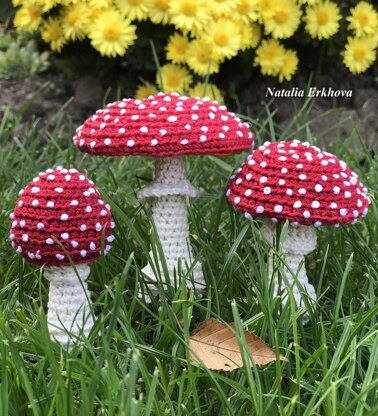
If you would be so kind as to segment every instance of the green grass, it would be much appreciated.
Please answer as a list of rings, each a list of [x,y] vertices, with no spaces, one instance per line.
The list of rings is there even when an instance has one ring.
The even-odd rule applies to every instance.
[[[318,301],[310,307],[308,324],[302,325],[303,310],[296,310],[293,300],[286,305],[273,297],[267,274],[267,246],[259,234],[259,221],[248,222],[227,203],[224,192],[230,174],[245,158],[246,154],[224,158],[206,157],[188,157],[188,177],[200,190],[200,198],[189,206],[191,240],[197,258],[201,261],[209,291],[203,298],[183,287],[176,291],[172,288],[149,307],[137,299],[136,294],[144,279],[140,271],[146,263],[150,244],[157,250],[156,237],[150,234],[152,223],[150,210],[137,202],[136,193],[153,175],[153,161],[142,157],[105,158],[85,156],[76,151],[70,139],[75,128],[64,118],[64,108],[44,129],[36,119],[21,129],[22,113],[6,112],[0,125],[0,415],[192,415],[302,415],[373,416],[378,414],[378,259],[378,212],[375,198],[378,180],[378,162],[364,146],[362,137],[359,151],[348,151],[348,141],[337,141],[332,150],[356,171],[370,191],[372,205],[368,216],[355,226],[318,229],[318,248],[305,259],[309,277],[317,289]],[[68,354],[49,338],[46,319],[48,286],[39,269],[28,264],[14,253],[7,239],[9,220],[19,190],[41,171],[59,164],[74,167],[87,173],[113,208],[116,240],[109,255],[93,265],[89,283],[92,291],[97,322],[83,348],[75,348]],[[288,362],[277,361],[263,367],[251,367],[244,352],[245,367],[229,373],[209,370],[190,362],[188,344],[190,331],[208,316],[235,323],[243,352],[242,328],[251,330],[271,345],[277,353],[288,357]],[[266,140],[300,138],[314,143],[307,107],[300,109],[291,126],[281,130],[268,107],[253,119],[259,144]]]

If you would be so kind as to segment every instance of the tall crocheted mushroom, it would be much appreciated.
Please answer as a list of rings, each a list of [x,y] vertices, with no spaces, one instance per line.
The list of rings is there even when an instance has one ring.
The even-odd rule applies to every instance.
[[[160,93],[143,100],[126,99],[109,104],[105,109],[99,110],[79,127],[73,140],[80,150],[95,155],[136,155],[156,157],[155,180],[137,194],[140,199],[151,199],[153,217],[173,284],[174,271],[180,259],[183,267],[192,263],[193,255],[188,241],[189,233],[186,205],[186,197],[195,198],[199,193],[186,178],[185,169],[185,155],[211,154],[220,156],[239,152],[252,148],[254,136],[246,124],[232,113],[228,112],[225,106],[221,106],[207,98],[191,98],[173,93],[169,94]],[[204,289],[204,280],[201,267],[198,263],[193,274],[197,289]],[[150,264],[142,270],[152,281],[156,279]],[[150,286],[152,291],[156,292],[155,286]]]
[[[265,143],[253,152],[231,178],[226,196],[236,209],[244,213],[246,218],[261,217],[271,220],[273,222],[265,222],[261,231],[271,244],[276,237],[275,222],[288,220],[290,224],[282,249],[287,263],[293,273],[297,274],[299,281],[312,300],[316,298],[315,288],[309,283],[304,266],[300,268],[305,256],[316,248],[316,234],[313,227],[332,225],[337,227],[344,224],[353,224],[361,217],[366,215],[370,201],[366,190],[358,179],[357,174],[351,171],[345,163],[330,153],[321,151],[317,147],[296,140],[289,142]],[[301,294],[288,270],[287,274],[297,305],[303,305]],[[270,270],[272,271],[272,257],[270,257]],[[275,294],[279,290],[275,282]]]
[[[103,201],[93,183],[75,169],[58,168],[41,173],[20,192],[14,211],[11,215],[12,220],[11,224],[10,239],[15,250],[31,263],[44,266],[44,276],[50,281],[48,308],[48,325],[50,334],[63,345],[72,343],[70,333],[77,337],[82,331],[87,337],[93,325],[93,320],[90,309],[90,295],[87,290],[85,282],[90,270],[87,263],[94,261],[101,256],[103,232],[106,241],[104,249],[105,254],[110,248],[109,244],[113,239],[110,229],[115,226],[111,221],[110,206]],[[71,267],[71,261],[76,267]]]

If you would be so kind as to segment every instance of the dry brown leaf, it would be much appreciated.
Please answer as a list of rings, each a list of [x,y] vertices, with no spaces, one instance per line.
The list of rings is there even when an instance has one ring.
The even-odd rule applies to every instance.
[[[192,333],[190,337],[190,347],[191,351],[190,355],[192,360],[197,363],[203,362],[209,369],[230,371],[243,366],[242,357],[236,335],[224,324],[213,318],[211,318],[202,322]],[[266,343],[253,333],[245,330],[244,333],[248,349],[253,358],[254,363],[258,365],[264,365],[276,360],[276,354]],[[235,324],[232,323],[228,325],[235,331]],[[284,356],[280,355],[280,359],[284,361],[288,361]]]

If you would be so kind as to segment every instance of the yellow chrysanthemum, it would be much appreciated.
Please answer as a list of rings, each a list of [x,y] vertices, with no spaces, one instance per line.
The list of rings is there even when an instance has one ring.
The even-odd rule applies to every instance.
[[[144,99],[149,97],[150,96],[156,95],[158,91],[156,86],[150,83],[146,83],[138,86],[137,89],[135,93],[135,97],[139,99]]]
[[[241,50],[243,51],[246,49],[251,48],[255,48],[257,45],[260,39],[261,35],[261,30],[260,26],[256,23],[242,24],[243,23],[239,24],[239,31],[241,35]]]
[[[230,13],[234,13],[235,10],[240,1],[241,0],[208,0],[210,4],[212,2],[211,8],[212,7],[214,13],[218,16],[229,16]]]
[[[221,60],[224,58],[230,58],[236,55],[241,47],[241,37],[237,23],[229,19],[221,18],[217,20],[213,20],[207,25],[203,34],[203,39],[213,45],[213,54],[216,59]]]
[[[261,73],[265,75],[277,75],[282,67],[284,61],[285,55],[285,49],[277,40],[273,39],[263,40],[259,46],[256,51],[256,56],[254,62],[254,66],[261,66]]]
[[[312,38],[325,39],[329,38],[337,32],[339,28],[339,21],[341,17],[338,6],[334,3],[327,0],[316,3],[313,7],[307,7],[305,19],[306,23],[306,30]]]
[[[38,28],[41,22],[42,18],[42,8],[38,6],[34,5],[26,6],[26,5],[17,10],[14,20],[14,24],[16,28],[21,29],[27,31],[32,31]]]
[[[186,56],[188,49],[189,45],[189,41],[187,37],[178,33],[174,33],[169,39],[168,43],[166,47],[167,54],[166,55],[167,59],[175,63],[186,63]]]
[[[171,0],[170,6],[169,10],[172,16],[171,21],[176,27],[185,31],[199,32],[202,30],[209,20],[211,15],[211,10],[209,7],[209,3],[202,0]]]
[[[345,65],[353,74],[357,74],[365,71],[375,62],[376,58],[376,51],[372,42],[365,38],[353,38],[349,37],[345,50],[342,54],[343,56],[343,61]]]
[[[60,52],[62,48],[66,43],[60,19],[55,18],[48,18],[44,23],[41,29],[41,36],[44,41],[50,44],[50,48],[54,51]]]
[[[286,50],[284,54],[284,57],[282,65],[279,70],[278,74],[279,82],[283,82],[285,80],[291,80],[291,79],[293,75],[296,71],[298,66],[298,59],[296,51],[292,50]]]
[[[223,98],[221,93],[217,86],[213,84],[209,83],[207,84],[198,82],[194,87],[189,90],[189,96],[194,97],[201,97],[199,98],[209,97],[211,100],[216,101],[219,103],[223,103]]]
[[[245,23],[257,21],[258,17],[258,0],[240,0],[236,8],[236,17],[239,19],[244,21]]]
[[[282,0],[275,8],[273,15],[271,17],[264,20],[265,32],[271,34],[273,38],[281,39],[288,38],[292,36],[297,29],[299,25],[301,16],[301,10],[297,4],[292,0]]]
[[[114,0],[115,5],[116,5],[124,17],[130,20],[136,20],[141,21],[147,19],[149,11],[150,5],[150,0]]]
[[[136,36],[136,27],[122,17],[119,12],[113,9],[108,9],[99,15],[90,28],[89,36],[92,46],[99,51],[101,55],[114,57],[117,55],[123,56],[127,48],[134,43]]]
[[[156,80],[158,85],[161,90],[167,93],[172,92],[176,92],[181,94],[188,90],[190,85],[192,82],[192,76],[187,69],[179,65],[173,64],[166,64],[160,68],[160,74],[157,74]]]
[[[88,11],[89,27],[105,10],[106,12],[106,8],[102,7],[92,6],[88,9]],[[90,27],[86,30],[89,31]]]
[[[66,3],[59,0],[35,0],[34,3],[35,5],[39,5],[43,10],[43,12],[46,12],[50,10],[59,4],[66,5]],[[32,2],[28,1],[29,4]]]
[[[299,5],[300,4],[304,4],[313,5],[317,3],[318,2],[320,1],[318,0],[298,0]]]
[[[69,40],[81,39],[87,34],[86,30],[89,23],[88,7],[82,3],[78,3],[64,8],[61,16],[62,20],[62,24],[63,30],[65,37]]]
[[[189,45],[186,62],[191,69],[199,75],[204,76],[210,74],[219,72],[219,64],[212,55],[212,45],[206,41],[201,39],[193,40]]]
[[[149,18],[153,23],[158,24],[168,24],[171,16],[169,10],[170,0],[151,0],[151,3],[149,9]]]
[[[112,0],[89,0],[89,4],[90,8],[94,8],[93,7],[102,9],[104,8],[108,8],[111,4]]]
[[[259,20],[261,23],[266,19],[268,19],[272,17],[275,11],[277,5],[279,5],[279,0],[258,0],[257,9],[260,16],[259,15]]]
[[[362,1],[350,10],[351,14],[346,20],[350,22],[347,29],[351,29],[355,31],[356,36],[372,35],[378,31],[378,13],[374,9],[372,5],[364,1]]]

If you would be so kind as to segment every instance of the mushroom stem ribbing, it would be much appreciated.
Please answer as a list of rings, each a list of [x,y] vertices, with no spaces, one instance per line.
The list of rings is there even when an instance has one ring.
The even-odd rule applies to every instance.
[[[170,282],[173,287],[177,287],[179,283],[174,281],[174,270],[178,271],[178,265],[180,261],[182,270],[184,270],[191,266],[193,259],[193,255],[189,241],[189,228],[187,214],[186,197],[193,198],[197,196],[198,192],[185,177],[185,157],[174,157],[170,158],[161,158],[156,160],[155,178],[153,182],[139,192],[138,197],[142,199],[151,198],[152,213],[154,221],[164,254],[170,277]],[[201,265],[197,264],[193,272],[196,290],[203,290],[205,286]],[[156,281],[157,279],[150,264],[142,270],[151,280]],[[159,269],[164,282],[164,277],[160,260],[158,265],[154,265]],[[155,286],[150,286],[151,292],[156,292]],[[150,253],[151,259],[153,259],[152,253]]]
[[[81,334],[88,335],[93,325],[93,319],[91,314],[90,301],[90,294],[87,289],[85,281],[87,278],[90,270],[88,264],[81,264],[76,266],[77,273],[73,267],[49,267],[45,269],[45,276],[50,282],[48,309],[48,326],[51,337],[56,339],[62,345],[72,346],[75,341],[75,338]]]
[[[293,276],[295,276],[313,302],[316,298],[316,292],[314,286],[308,282],[304,261],[304,256],[313,251],[316,247],[316,234],[313,228],[309,226],[299,226],[295,227],[289,226],[284,240],[281,247],[282,253],[285,261],[289,268],[284,267],[288,283],[292,290],[295,301],[298,307],[305,306],[300,290]],[[273,245],[276,238],[276,225],[266,222],[262,228],[261,231],[265,238]],[[274,284],[274,295],[276,296],[282,291],[284,297],[287,292],[285,289],[286,284],[283,279],[280,288],[276,277]],[[273,261],[273,253],[269,254],[269,269],[272,276],[274,272]]]

